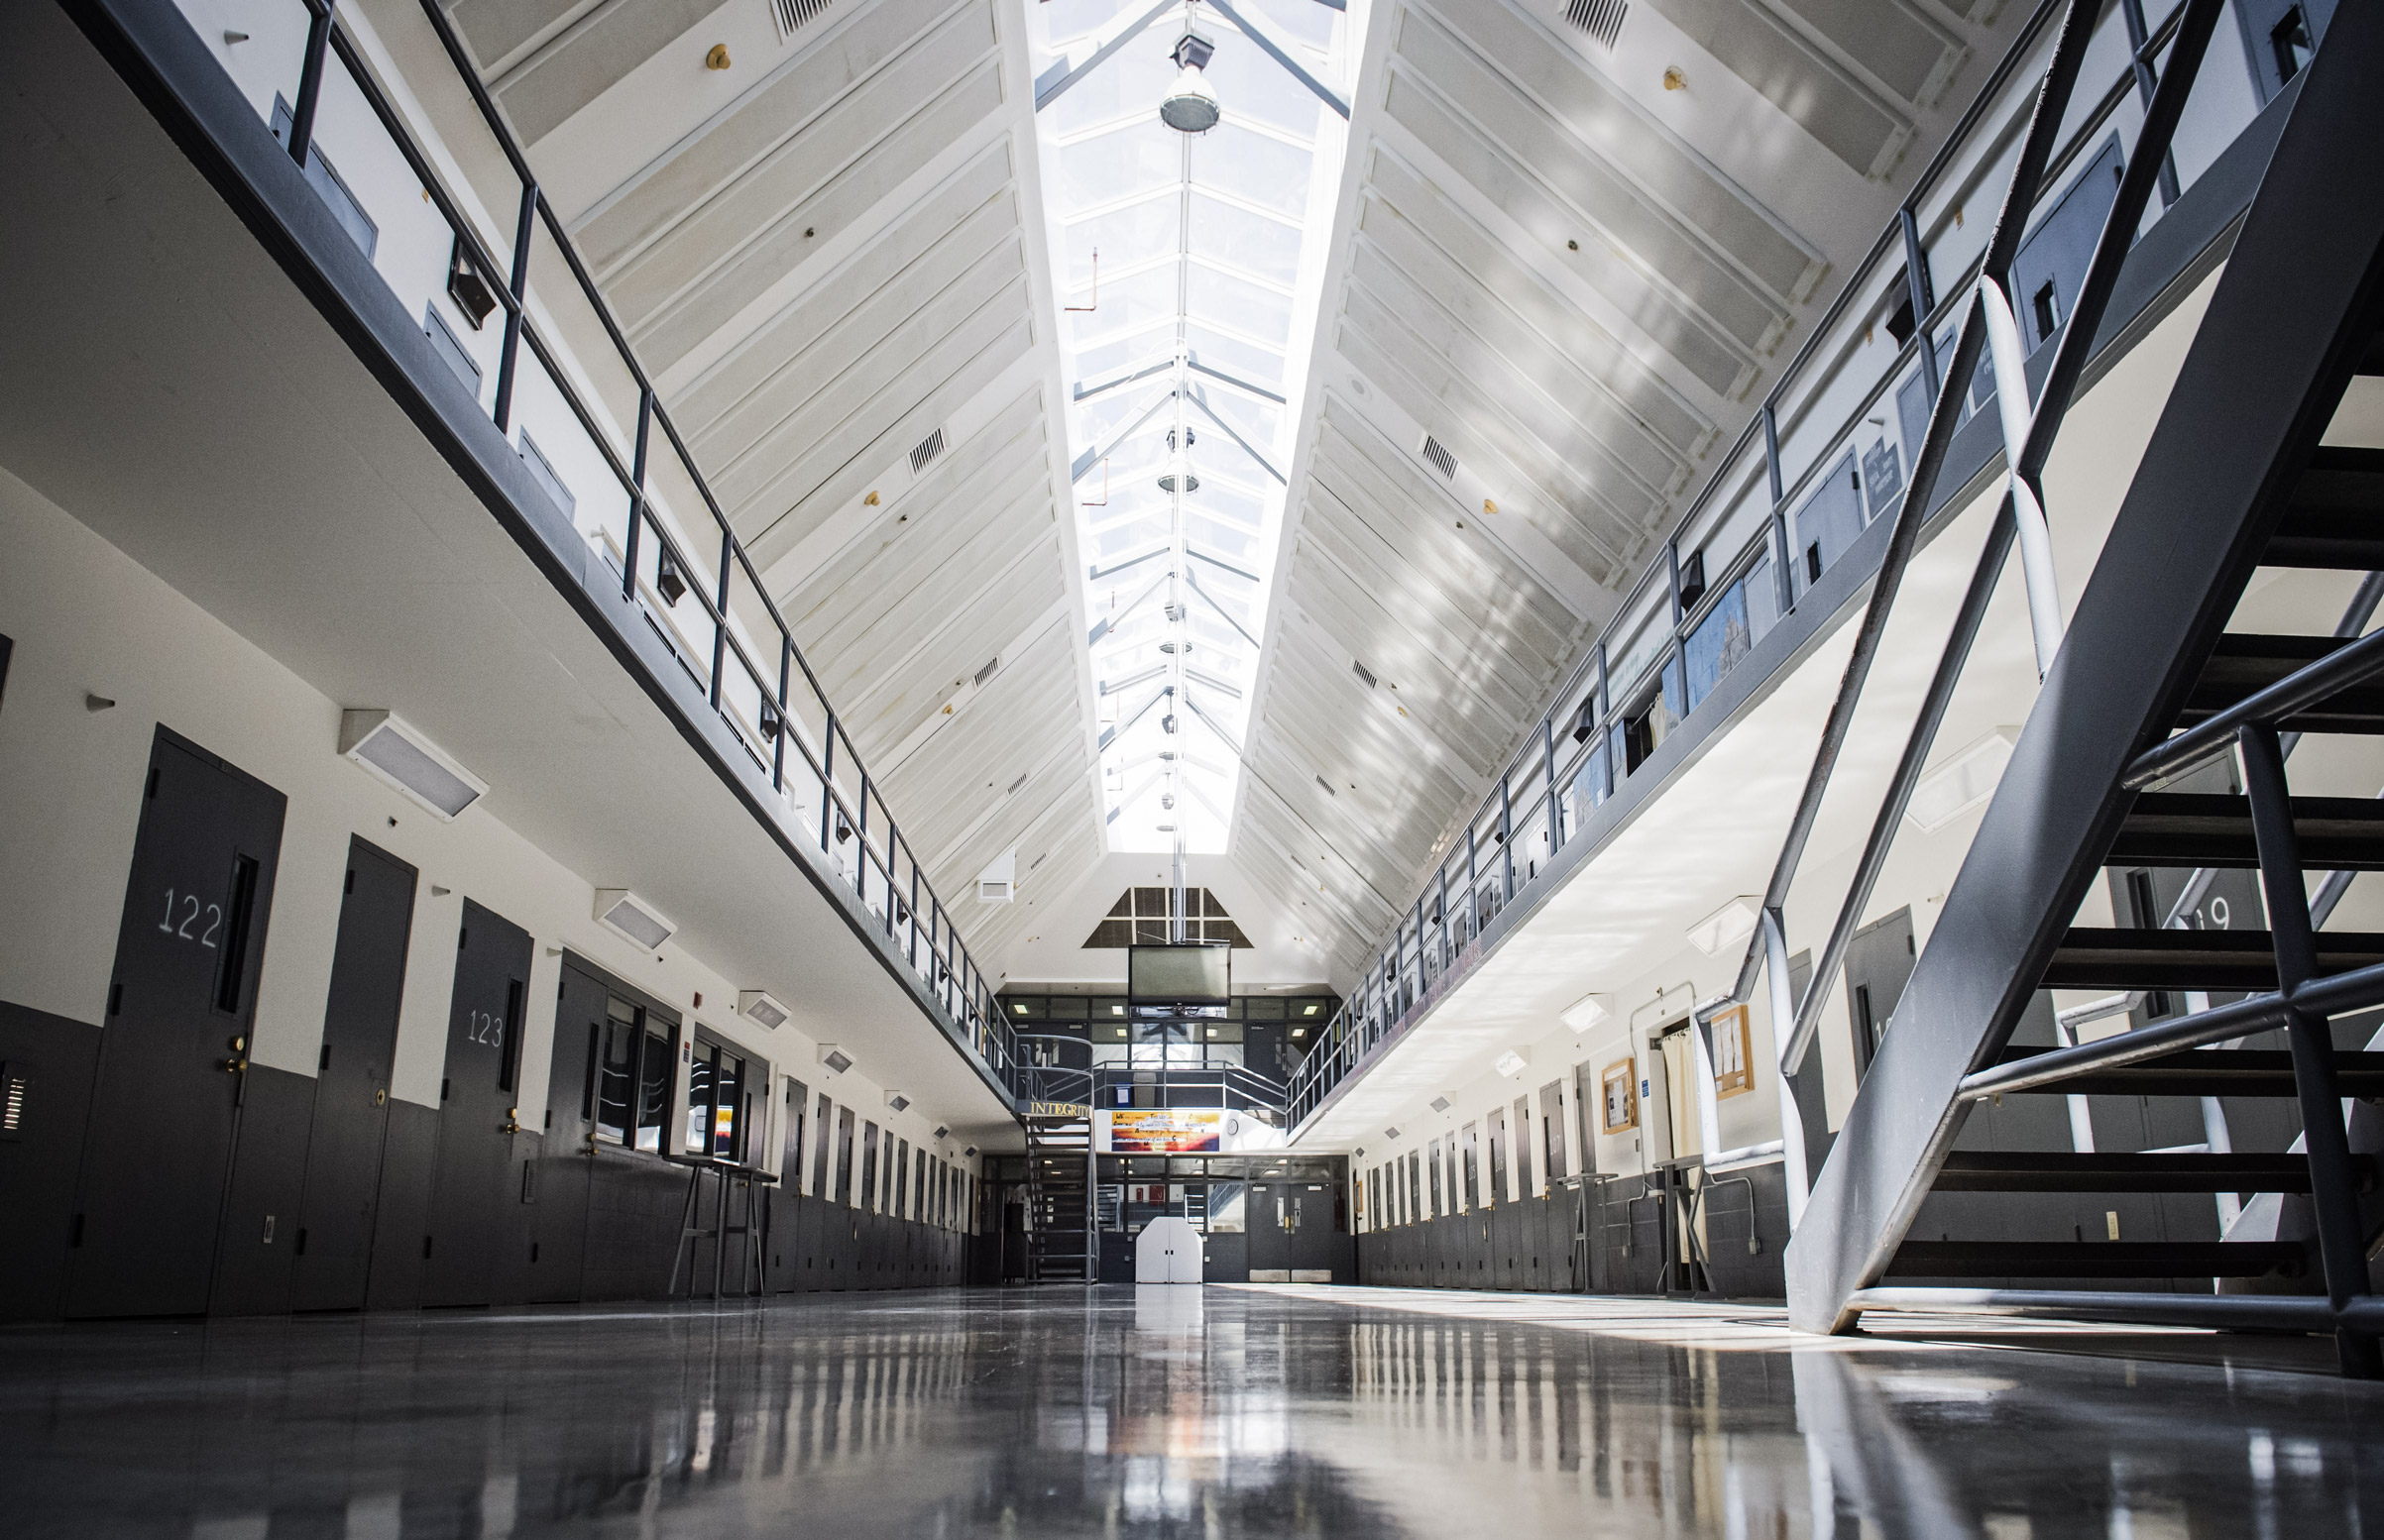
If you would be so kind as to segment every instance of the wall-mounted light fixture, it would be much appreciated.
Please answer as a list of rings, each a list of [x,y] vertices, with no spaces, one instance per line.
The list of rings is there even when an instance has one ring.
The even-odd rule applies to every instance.
[[[840,1074],[850,1069],[853,1061],[834,1044],[824,1044],[819,1046],[819,1060],[833,1073]]]
[[[738,993],[738,1012],[765,1029],[774,1030],[788,1020],[791,1014],[785,1006],[765,991],[745,990]]]

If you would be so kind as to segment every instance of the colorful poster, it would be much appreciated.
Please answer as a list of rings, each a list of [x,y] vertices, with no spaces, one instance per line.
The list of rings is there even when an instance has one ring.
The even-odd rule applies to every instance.
[[[1220,1109],[1121,1109],[1110,1114],[1110,1154],[1191,1154],[1219,1152],[1225,1113]]]

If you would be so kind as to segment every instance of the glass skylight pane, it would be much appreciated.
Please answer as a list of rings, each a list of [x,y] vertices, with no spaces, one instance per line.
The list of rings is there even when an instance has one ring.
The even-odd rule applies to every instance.
[[[1175,329],[1172,324],[1165,328],[1119,337],[1076,353],[1070,378],[1088,383],[1101,381],[1130,364],[1146,360],[1150,355],[1172,353]]]
[[[1066,213],[1081,212],[1116,201],[1160,183],[1181,179],[1183,160],[1181,138],[1154,117],[1056,152],[1047,164]]]
[[[1194,254],[1253,273],[1259,276],[1289,287],[1297,280],[1303,234],[1298,225],[1271,218],[1196,191],[1192,199],[1192,249]]]
[[[1180,314],[1181,262],[1171,262],[1129,276],[1104,278],[1097,310],[1064,315],[1071,337],[1088,338],[1112,334],[1126,327],[1139,328],[1162,323]]]
[[[1282,416],[1282,409],[1223,386],[1202,384],[1200,398],[1206,407],[1263,452],[1275,446]]]
[[[1240,8],[1254,13],[1262,26],[1269,26],[1279,42],[1304,44],[1307,50],[1295,52],[1304,67],[1321,75],[1330,67],[1317,55],[1331,46],[1334,18],[1330,9],[1311,0],[1240,0]],[[1059,0],[1052,9],[1059,12],[1066,0]]]
[[[1196,325],[1187,327],[1187,338],[1197,361],[1233,377],[1279,392],[1283,382],[1284,360],[1280,353]]]
[[[1158,256],[1181,250],[1182,197],[1170,192],[1143,202],[1079,221],[1066,230],[1070,304],[1083,304],[1093,300],[1091,253],[1100,251],[1102,267],[1115,274]]]
[[[1192,156],[1192,175],[1195,186],[1213,186],[1248,202],[1296,216],[1305,213],[1313,159],[1311,152],[1237,126],[1229,117],[1203,138]]]
[[[1315,137],[1320,100],[1248,39],[1229,27],[1216,29],[1217,50],[1205,73],[1221,99],[1233,102],[1235,120],[1260,122],[1306,140]]]
[[[1192,265],[1188,275],[1188,304],[1192,314],[1210,317],[1236,331],[1278,342],[1288,342],[1291,324],[1291,298],[1198,264]]]

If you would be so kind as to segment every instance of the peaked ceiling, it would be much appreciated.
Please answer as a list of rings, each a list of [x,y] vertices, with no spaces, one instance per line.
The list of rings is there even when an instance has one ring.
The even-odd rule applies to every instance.
[[[1196,423],[1239,428],[1262,512],[1251,557],[1269,592],[1215,606],[1253,634],[1234,662],[1239,756],[1225,853],[1194,870],[1283,968],[1344,981],[1379,937],[1634,579],[1706,466],[1876,232],[2021,18],[1916,0],[1234,0],[1248,30],[1200,14],[1203,33],[1265,35],[1346,101],[1307,141],[1348,150],[1299,211],[1303,275],[1207,301],[1221,326],[1290,306],[1292,370],[1280,407],[1208,378]],[[1022,932],[1086,935],[1116,896],[1102,780],[1089,531],[1078,510],[1082,454],[1130,410],[1076,402],[1062,366],[1115,340],[1121,369],[1151,351],[1134,329],[1062,328],[1095,238],[1046,205],[1036,89],[1088,63],[1085,100],[1128,115],[1182,29],[1160,19],[1097,62],[1090,55],[1157,7],[1143,0],[459,0],[449,12],[940,892],[955,895],[1011,849],[1026,903],[961,914],[962,932],[988,970],[1070,976]],[[1229,42],[1215,80],[1227,126],[1241,109],[1280,146],[1287,96]],[[1174,250],[1157,268],[1196,269],[1202,214],[1177,160]]]

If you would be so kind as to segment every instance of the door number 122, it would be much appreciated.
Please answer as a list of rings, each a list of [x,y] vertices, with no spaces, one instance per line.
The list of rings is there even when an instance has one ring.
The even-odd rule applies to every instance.
[[[170,888],[167,893],[166,916],[158,929],[166,934],[184,940],[194,940],[211,950],[216,944],[214,937],[222,921],[222,911],[219,905],[208,903],[202,907],[199,898],[185,893],[177,895],[176,890]],[[209,921],[201,934],[193,936],[191,929],[203,913]],[[177,906],[180,910],[179,924],[176,920]]]

